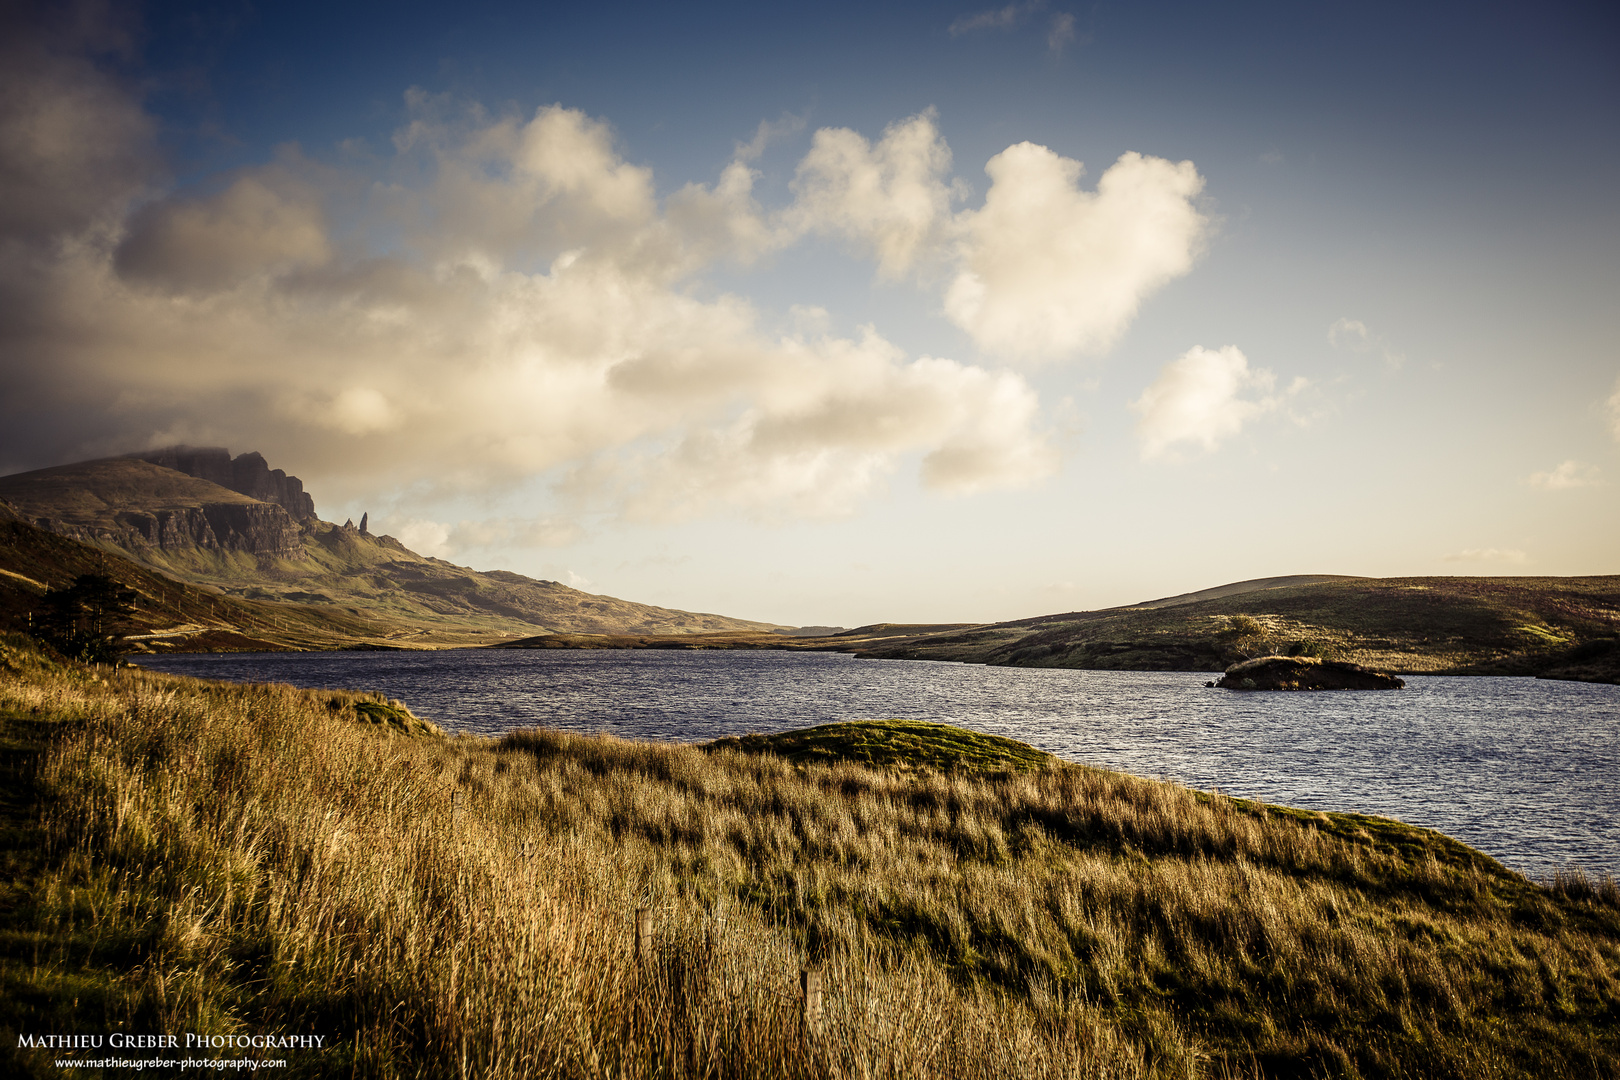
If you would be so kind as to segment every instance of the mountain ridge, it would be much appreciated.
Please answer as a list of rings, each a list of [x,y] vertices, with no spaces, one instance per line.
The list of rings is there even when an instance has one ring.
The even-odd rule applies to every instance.
[[[771,630],[779,624],[637,603],[507,571],[481,572],[413,552],[396,539],[310,517],[297,521],[282,504],[267,502],[137,456],[100,459],[0,477],[0,494],[29,524],[127,557],[149,570],[226,595],[254,601],[322,605],[377,622],[381,638],[401,644],[443,645],[447,634],[461,644],[549,632],[673,634]],[[257,453],[231,459],[223,448],[204,451],[154,452],[208,472],[248,461],[244,486],[275,481],[290,500],[301,494],[313,514],[313,503],[297,478],[267,468]]]
[[[144,461],[207,481],[257,500],[280,505],[295,521],[304,522],[318,519],[312,497],[304,489],[301,480],[278,469],[272,471],[261,454],[252,450],[232,459],[228,450],[222,447],[194,447],[178,445],[160,449],[130,454],[125,457]]]

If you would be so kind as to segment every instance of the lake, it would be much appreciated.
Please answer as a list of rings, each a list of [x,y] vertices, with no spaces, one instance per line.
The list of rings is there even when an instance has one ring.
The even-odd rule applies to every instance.
[[[451,731],[493,736],[516,727],[542,726],[640,739],[695,741],[854,719],[897,718],[940,721],[1022,740],[1066,759],[1303,808],[1379,814],[1443,831],[1534,877],[1565,867],[1620,874],[1620,687],[1519,678],[1408,677],[1404,691],[1240,693],[1204,687],[1213,674],[1079,671],[996,667],[933,662],[859,660],[837,653],[703,651],[454,650],[450,651],[174,655],[140,659],[150,669],[209,678],[381,691]]]

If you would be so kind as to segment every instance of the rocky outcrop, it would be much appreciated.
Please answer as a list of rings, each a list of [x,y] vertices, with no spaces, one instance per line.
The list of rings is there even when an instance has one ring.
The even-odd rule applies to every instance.
[[[167,551],[194,547],[212,551],[242,551],[258,556],[298,559],[304,556],[300,530],[281,506],[267,504],[208,504],[200,507],[119,512],[115,520],[137,538],[132,545],[130,536],[109,537],[127,548],[142,543]]]
[[[1375,671],[1350,663],[1318,660],[1313,658],[1269,656],[1244,661],[1229,667],[1220,680],[1208,685],[1235,690],[1359,690],[1398,689],[1404,687],[1404,680],[1390,674]]]
[[[259,556],[293,559],[305,558],[300,530],[281,507],[268,504],[210,504],[197,507],[182,507],[149,511],[127,510],[118,512],[110,525],[72,523],[46,517],[35,518],[30,524],[54,533],[84,542],[108,541],[138,556],[145,548],[171,552],[199,549],[215,552],[243,552]]]
[[[227,448],[175,446],[128,456],[211,482],[254,499],[281,506],[293,520],[301,523],[313,523],[317,518],[312,497],[305,492],[301,480],[278,469],[272,470],[259,452],[248,452],[232,459]]]
[[[261,501],[218,484],[142,459],[122,457],[96,460],[0,477],[0,492],[27,522],[59,535],[86,542],[116,545],[140,560],[153,553],[178,554],[188,551],[246,553],[267,558],[304,559],[303,530],[282,505]]]

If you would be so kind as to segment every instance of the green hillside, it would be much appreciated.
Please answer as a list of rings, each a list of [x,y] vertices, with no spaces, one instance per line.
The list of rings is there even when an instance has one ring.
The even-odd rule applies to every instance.
[[[1271,578],[1128,607],[1045,616],[883,643],[860,649],[860,655],[1103,670],[1222,670],[1234,662],[1269,653],[1317,656],[1399,673],[1543,675],[1614,682],[1620,674],[1620,576],[1558,578]]]

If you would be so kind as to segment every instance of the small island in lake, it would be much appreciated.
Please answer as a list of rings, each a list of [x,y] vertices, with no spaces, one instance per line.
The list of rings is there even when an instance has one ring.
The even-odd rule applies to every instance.
[[[1209,685],[1234,690],[1357,690],[1398,689],[1405,687],[1404,679],[1366,668],[1356,664],[1309,657],[1264,656],[1244,661],[1229,667],[1222,678]]]

